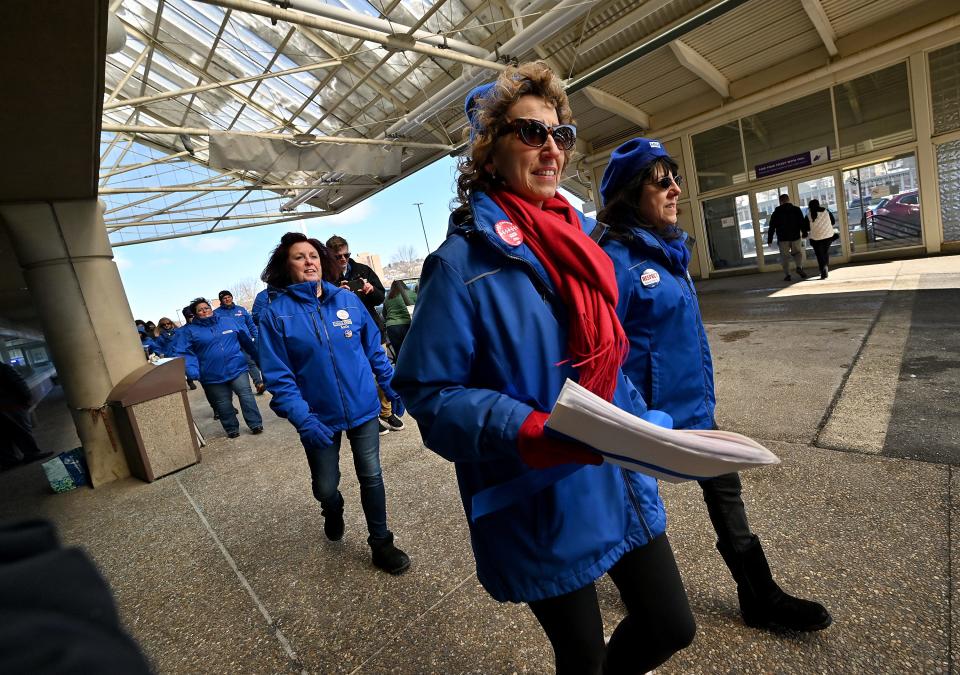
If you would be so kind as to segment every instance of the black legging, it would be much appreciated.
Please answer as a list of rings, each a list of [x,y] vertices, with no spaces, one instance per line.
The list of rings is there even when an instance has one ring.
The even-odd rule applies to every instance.
[[[604,643],[603,624],[594,583],[564,595],[530,603],[530,607],[546,633],[554,649],[557,675],[594,675],[602,672],[610,675],[644,673],[664,663],[676,652],[688,646],[694,638],[696,626],[667,535],[663,533],[645,546],[628,552],[608,572],[619,591],[628,613],[615,630],[606,649]]]
[[[829,238],[828,239],[816,240],[810,238],[810,243],[815,253],[818,262],[818,266],[822,275],[829,262],[829,250],[834,240],[835,239]]]

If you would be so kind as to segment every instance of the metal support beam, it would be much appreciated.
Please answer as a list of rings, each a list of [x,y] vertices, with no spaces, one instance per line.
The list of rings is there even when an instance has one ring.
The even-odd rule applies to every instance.
[[[673,40],[669,46],[680,63],[691,72],[706,82],[725,99],[729,97],[729,80],[715,67],[696,51],[680,40]]]
[[[620,98],[593,87],[588,87],[583,90],[584,94],[593,105],[626,119],[642,129],[647,130],[651,128],[649,115]]]
[[[672,2],[672,0],[648,0],[613,23],[587,38],[580,45],[578,49],[580,53],[588,52],[625,30],[633,26],[651,14],[661,9]]]
[[[274,191],[301,190],[306,187],[301,184],[265,184],[261,185],[251,185],[211,186],[200,188],[191,185],[169,186],[139,186],[119,188],[104,188],[99,191],[99,195],[124,194],[161,193],[173,193],[192,192],[200,190],[207,192],[234,192],[248,190],[267,190]],[[351,189],[367,190],[381,187],[380,185],[358,184],[331,184],[319,189],[334,188],[338,190]]]
[[[504,70],[506,66],[480,58],[425,44],[405,35],[387,34],[357,27],[307,14],[282,9],[251,0],[197,0],[206,3],[262,16],[275,20],[288,22],[380,44],[383,48],[394,51],[410,51],[426,54],[435,58],[449,60],[496,71]]]
[[[819,0],[801,0],[801,4],[817,31],[828,53],[831,57],[835,57],[839,53],[835,43],[836,39],[836,35],[828,18]]]
[[[445,144],[424,143],[400,140],[374,139],[334,136],[312,136],[306,137],[263,132],[225,131],[233,135],[302,142],[367,145],[378,146],[395,146],[450,151],[452,146]],[[166,127],[141,125],[102,124],[102,130],[138,134],[154,134],[202,136],[208,136],[217,130],[193,127]]]

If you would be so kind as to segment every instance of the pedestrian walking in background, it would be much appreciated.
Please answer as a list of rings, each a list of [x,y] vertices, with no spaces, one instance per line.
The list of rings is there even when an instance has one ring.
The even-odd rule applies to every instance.
[[[661,664],[692,641],[696,627],[666,533],[666,517],[655,479],[607,463],[584,445],[545,434],[544,423],[568,377],[625,410],[642,415],[647,408],[619,369],[628,345],[615,313],[616,282],[611,261],[587,234],[596,223],[578,212],[557,190],[575,144],[576,130],[561,80],[541,62],[508,67],[495,82],[474,89],[465,101],[471,137],[469,153],[460,163],[457,184],[459,207],[452,213],[446,241],[424,261],[416,320],[405,338],[395,384],[419,424],[426,446],[454,463],[481,585],[498,601],[527,602],[553,646],[557,673],[643,673]],[[608,573],[628,610],[606,646],[595,581]]]
[[[255,343],[258,338],[257,326],[247,309],[234,303],[232,293],[226,289],[218,293],[219,305],[215,312],[233,317],[236,322],[244,327]],[[258,395],[262,395],[265,390],[261,373],[254,360],[250,355],[245,353],[247,359],[248,371]]]
[[[802,240],[806,237],[809,229],[806,218],[800,208],[790,203],[790,196],[782,193],[779,197],[779,205],[774,210],[769,220],[767,243],[771,246],[775,235],[779,246],[781,264],[784,272],[784,281],[791,281],[790,261],[792,257],[796,273],[802,280],[808,277],[803,268],[805,257],[805,251]]]
[[[673,418],[675,429],[715,429],[715,391],[711,354],[694,287],[687,269],[690,257],[686,233],[677,227],[677,211],[682,182],[676,163],[657,140],[638,138],[615,149],[600,184],[604,206],[597,218],[609,227],[600,242],[613,261],[619,289],[618,314],[631,345],[623,370],[644,397]],[[708,513],[717,536],[716,545],[736,581],[742,615],[748,626],[811,631],[829,627],[832,617],[821,604],[787,595],[774,580],[759,539],[750,529],[741,495],[741,482],[737,472],[699,481]]]
[[[335,235],[327,239],[326,246],[333,254],[338,267],[338,275],[336,283],[341,287],[355,293],[368,311],[379,331],[383,342],[387,340],[385,323],[376,308],[385,301],[385,289],[380,279],[370,267],[352,259],[347,241],[343,238]],[[379,433],[384,434],[404,428],[404,424],[397,413],[392,407],[390,399],[378,387],[378,394],[381,405],[379,420]]]
[[[345,529],[343,497],[339,490],[339,453],[344,433],[349,440],[360,489],[361,504],[366,518],[373,565],[392,574],[400,574],[410,566],[409,557],[395,545],[393,533],[387,527],[385,490],[380,463],[378,423],[380,407],[376,384],[390,398],[395,410],[402,414],[404,405],[391,387],[393,372],[382,347],[379,329],[356,294],[332,284],[339,278],[339,269],[327,248],[315,239],[293,232],[285,234],[270,256],[261,279],[279,292],[260,315],[260,362],[274,412],[290,421],[300,434],[310,468],[313,494],[321,504],[325,534],[331,542],[342,539]]]
[[[207,299],[198,298],[190,306],[190,314],[195,315],[192,322],[176,331],[173,347],[173,355],[185,357],[187,379],[200,381],[210,403],[229,438],[237,438],[239,434],[239,423],[233,403],[233,394],[239,399],[242,417],[253,435],[263,432],[263,422],[254,397],[247,372],[247,361],[244,353],[256,356],[256,347],[246,328],[237,323],[233,317],[214,313]]]
[[[835,217],[829,210],[821,206],[818,199],[809,200],[807,214],[810,242],[817,259],[821,279],[828,279],[829,263],[829,250],[832,243],[840,236],[834,231]]]
[[[411,324],[412,316],[411,310],[417,299],[417,294],[408,288],[402,280],[394,280],[391,285],[389,292],[383,306],[384,321],[386,326],[387,336],[396,356],[399,357],[400,349]]]
[[[51,457],[53,453],[40,450],[33,435],[33,427],[30,411],[32,396],[30,389],[24,379],[15,368],[4,362],[0,362],[0,471]]]

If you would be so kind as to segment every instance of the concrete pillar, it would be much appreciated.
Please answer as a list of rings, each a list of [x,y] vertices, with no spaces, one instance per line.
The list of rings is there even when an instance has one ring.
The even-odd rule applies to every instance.
[[[131,475],[122,448],[113,440],[105,400],[115,384],[130,372],[144,364],[144,356],[107,235],[100,201],[86,200],[0,205],[0,220],[5,224],[42,325],[51,357],[56,367],[87,458],[94,486]]]
[[[932,130],[930,88],[927,76],[927,53],[918,52],[911,55],[908,62],[911,82],[912,104],[917,142],[917,162],[922,226],[925,247],[928,253],[939,253],[943,239],[943,231],[939,206],[939,189],[937,181],[936,153],[932,138]]]

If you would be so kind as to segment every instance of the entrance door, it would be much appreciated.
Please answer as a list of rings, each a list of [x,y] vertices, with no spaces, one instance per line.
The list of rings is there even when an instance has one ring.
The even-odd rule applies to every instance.
[[[829,249],[831,262],[846,262],[848,258],[845,245],[846,239],[839,212],[836,177],[833,173],[810,178],[794,181],[792,185],[792,194],[797,195],[797,205],[801,207],[806,217],[808,213],[808,207],[810,200],[817,199],[822,207],[827,208],[833,215],[836,221],[835,228],[841,234],[841,238],[834,242]],[[808,261],[816,259],[808,239],[806,243],[806,256]]]
[[[779,204],[779,194],[789,194],[788,187],[784,185],[779,187],[757,191],[752,194],[752,203],[754,215],[754,224],[758,234],[758,259],[760,270],[769,271],[780,267],[779,250],[775,236],[773,244],[768,244],[767,240],[769,228],[769,220],[774,210]]]

